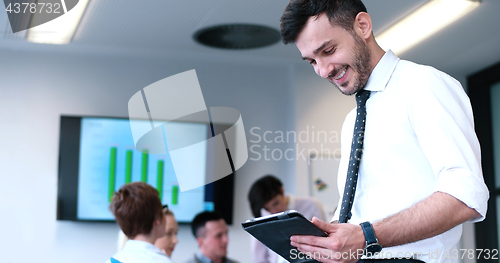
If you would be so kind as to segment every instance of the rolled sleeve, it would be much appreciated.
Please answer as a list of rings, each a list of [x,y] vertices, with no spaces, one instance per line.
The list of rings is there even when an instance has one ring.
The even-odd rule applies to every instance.
[[[409,117],[423,152],[427,158],[438,181],[436,191],[446,193],[456,198],[477,211],[482,216],[469,221],[474,222],[482,221],[486,215],[489,192],[484,182],[482,173],[479,142],[475,133],[471,105],[459,82],[444,73],[440,74],[430,71],[420,75],[429,76],[424,79],[419,79],[420,83],[409,98]]]
[[[436,191],[446,193],[465,203],[469,207],[474,209],[482,216],[469,220],[469,222],[479,222],[485,219],[487,208],[487,202],[489,198],[489,192],[482,180],[472,174],[469,170],[461,169],[451,169],[442,172],[439,176],[439,183]],[[468,189],[465,192],[464,189]]]

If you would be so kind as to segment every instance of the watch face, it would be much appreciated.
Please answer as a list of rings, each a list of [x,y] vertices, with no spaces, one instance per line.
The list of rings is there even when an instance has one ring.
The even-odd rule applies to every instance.
[[[382,246],[377,242],[377,243],[368,244],[365,249],[365,253],[364,254],[369,257],[373,256],[378,253],[382,250]]]

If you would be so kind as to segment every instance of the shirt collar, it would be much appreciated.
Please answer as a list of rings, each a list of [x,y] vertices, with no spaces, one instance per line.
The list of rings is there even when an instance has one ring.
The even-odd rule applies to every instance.
[[[201,251],[197,251],[195,256],[198,258],[201,263],[212,263],[212,260],[204,255]]]
[[[365,87],[365,90],[374,91],[383,91],[390,79],[396,67],[396,66],[400,59],[389,49],[383,56],[372,71],[370,76]]]
[[[163,255],[165,255],[161,250],[152,244],[144,241],[136,240],[128,240],[124,246],[123,250],[139,250],[143,251],[145,250],[149,251],[153,253],[157,253]]]
[[[289,194],[285,196],[288,198],[287,209],[288,210],[289,210],[296,207],[295,204],[295,200],[293,196]]]
[[[202,253],[201,251],[197,251],[195,255],[199,261],[201,263],[213,263],[213,261]],[[225,256],[222,261],[223,262],[227,262],[227,260]]]

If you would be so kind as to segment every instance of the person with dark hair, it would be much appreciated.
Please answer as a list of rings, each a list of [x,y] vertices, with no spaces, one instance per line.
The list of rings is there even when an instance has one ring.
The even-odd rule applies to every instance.
[[[115,263],[119,262],[128,263],[171,263],[170,259],[158,248],[153,244],[157,239],[165,235],[166,222],[166,218],[162,210],[162,205],[157,190],[145,183],[141,182],[133,182],[123,186],[113,195],[110,209],[122,231],[129,239],[125,244],[122,250],[115,254],[107,263]]]
[[[377,43],[372,32],[372,20],[361,0],[291,0],[281,19],[281,33],[284,44],[295,43],[303,59],[311,64],[316,73],[330,82],[345,95],[356,95],[357,107],[347,115],[342,128],[341,145],[341,158],[338,175],[340,202],[331,224],[313,218],[313,223],[327,233],[329,237],[291,236],[291,244],[304,254],[315,255],[326,251],[329,256],[314,258],[323,262],[354,262],[360,259],[395,259],[400,261],[453,262],[458,257],[445,256],[454,253],[462,231],[462,223],[483,221],[486,215],[489,193],[482,177],[480,147],[474,128],[472,109],[469,100],[460,83],[448,75],[429,66],[420,65],[400,59],[390,50],[384,51]]]
[[[285,195],[283,184],[279,179],[272,175],[267,175],[262,177],[253,183],[248,194],[248,198],[254,217],[259,217],[289,210],[295,210],[301,213],[310,220],[314,217],[324,220],[325,218],[323,208],[320,202],[314,198],[310,197],[295,197],[289,194]],[[254,263],[274,263],[281,259],[281,257],[256,239],[251,236],[251,247]]]
[[[225,221],[218,213],[206,211],[196,215],[191,224],[191,229],[193,234],[197,241],[200,250],[185,263],[237,263],[237,261],[230,259],[226,257],[228,240],[228,229]]]

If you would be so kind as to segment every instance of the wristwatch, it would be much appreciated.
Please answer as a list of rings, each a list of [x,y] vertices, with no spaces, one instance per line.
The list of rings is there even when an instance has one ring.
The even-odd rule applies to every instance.
[[[363,251],[363,255],[366,256],[371,257],[378,253],[382,250],[382,246],[379,244],[374,232],[373,228],[370,222],[364,222],[360,224],[363,230],[366,242],[366,245]]]

